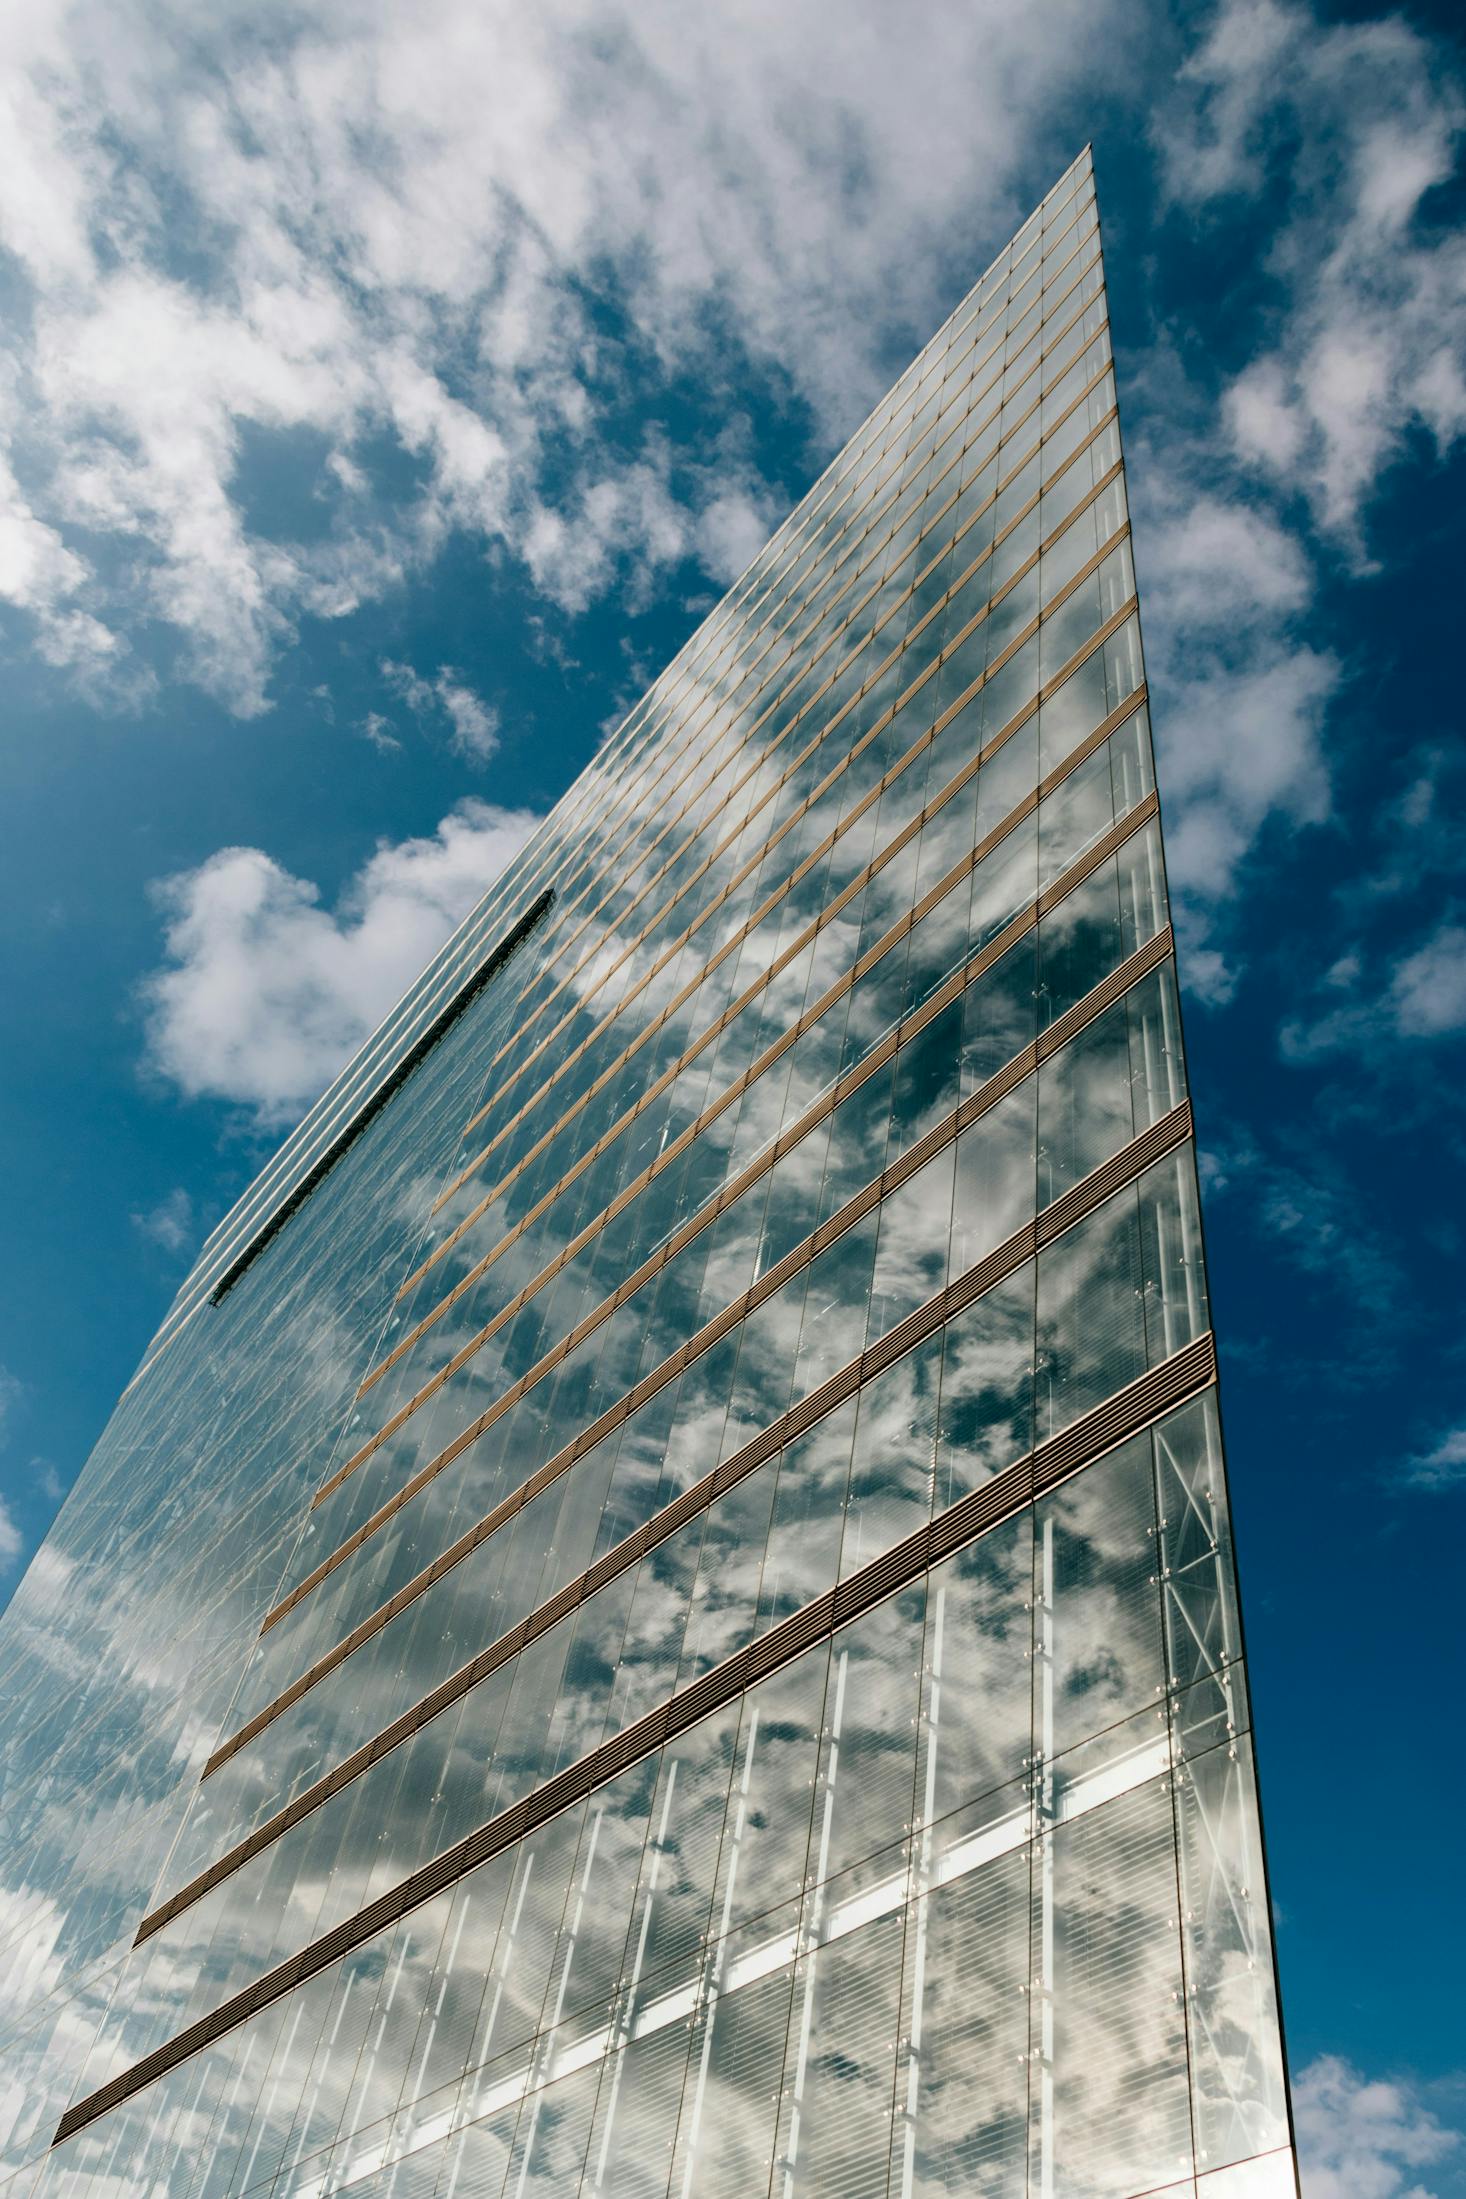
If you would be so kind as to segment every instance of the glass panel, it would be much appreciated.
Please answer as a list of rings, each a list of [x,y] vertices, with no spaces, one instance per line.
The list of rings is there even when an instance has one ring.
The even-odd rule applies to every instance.
[[[1000,1815],[1013,1808],[1013,1783],[1029,1769],[1032,1721],[1033,1519],[1024,1511],[934,1569],[929,1578],[916,1814],[923,1821],[942,1825],[936,1859],[969,1829],[969,1819],[952,1815],[976,1799],[1003,1794]],[[991,1809],[974,1820],[986,1823]]]
[[[873,1277],[869,1286],[868,1340],[889,1331],[944,1287],[948,1276],[948,1242],[952,1219],[953,1189],[958,1147],[949,1143],[901,1187],[889,1193],[878,1210],[878,1231]]]
[[[682,1687],[730,1654],[752,1635],[778,1477],[778,1460],[771,1460],[717,1500],[708,1513],[678,1675],[678,1686]]]
[[[825,1706],[808,1876],[818,1882],[840,1875],[837,1899],[842,1901],[872,1878],[888,1875],[912,1825],[918,1712],[922,1672],[925,1584],[921,1581],[834,1636]]]
[[[1209,1326],[1206,1284],[1202,1262],[1198,1196],[1192,1147],[1188,1144],[1144,1174],[1139,1185],[1139,1214],[1146,1287],[1146,1327],[1149,1356],[1152,1365],[1173,1354]]]
[[[1134,1127],[1132,1101],[1128,1003],[1122,1000],[1079,1033],[1041,1067],[1038,1077],[1039,1105],[1038,1140],[1040,1206],[1050,1204],[1130,1140]]]
[[[1288,2137],[1271,1946],[1250,1740],[1244,1737],[1192,1760],[1177,1776],[1176,1797],[1187,1987],[1186,2006],[1192,2062],[1198,2167],[1215,2167],[1286,2143]]]
[[[853,1400],[824,1419],[782,1453],[759,1597],[757,1629],[760,1633],[814,1600],[837,1579],[857,1403]]]
[[[1296,2166],[1290,2149],[1265,2156],[1199,2177],[1197,2187],[1198,2199],[1298,2199],[1299,2190]]]
[[[1069,1481],[1035,1508],[1035,1752],[1050,1762],[1082,1740],[1164,1701],[1165,1685],[1150,1437],[1142,1433]]]
[[[1035,1189],[1035,1136],[1037,1091],[1035,1079],[1027,1079],[962,1133],[957,1142],[957,1178],[953,1226],[951,1270],[954,1277],[966,1272],[1033,1218]]]
[[[1037,1031],[1038,935],[1037,929],[1013,946],[978,980],[968,987],[963,995],[962,1094],[965,1099],[1032,1042]]]
[[[946,1325],[943,1363],[935,1509],[942,1509],[1031,1449],[1033,1441],[1034,1264],[1030,1261]]]
[[[658,2199],[668,2188],[691,2039],[691,2016],[625,2045],[602,2072],[582,2183],[578,2187],[572,2175],[565,2184],[546,2184],[546,2194],[580,2191],[606,2199]]]
[[[926,1524],[931,1512],[938,1441],[937,1410],[943,1339],[935,1335],[867,1385],[860,1395],[840,1557],[840,1578],[848,1576]]]
[[[829,1657],[828,1643],[821,1644],[747,1693],[739,1730],[728,1821],[717,1874],[711,1929],[718,1938],[749,1917],[773,1914],[798,1901],[804,1881]]]
[[[864,1344],[879,1220],[877,1211],[846,1232],[813,1262],[809,1270],[791,1395],[799,1397],[808,1395],[859,1354]]]
[[[1026,2188],[1028,2109],[1028,2006],[1023,1984],[1028,1972],[1029,1854],[1024,1848],[919,1899],[912,1908],[906,1936],[901,2059],[897,2079],[891,2191],[902,2199],[1007,2199]]]
[[[797,1968],[780,2103],[778,2153],[785,2199],[885,2199],[899,2015],[905,1918],[899,1913],[805,1957]]]
[[[600,2074],[599,2069],[591,2068],[531,2094],[521,2113],[505,2188],[517,2194],[551,2194],[577,2190],[585,2160]]]
[[[722,1993],[709,2002],[691,2054],[670,2190],[697,2199],[740,2199],[767,2191],[775,2152],[780,2079],[788,2035],[793,1971],[787,1964],[768,1977]]]
[[[1184,1689],[1240,1656],[1240,1626],[1215,1393],[1210,1391],[1161,1422],[1154,1431],[1169,1676],[1171,1688]]]
[[[1144,1373],[1147,1365],[1141,1230],[1137,1194],[1132,1187],[1117,1195],[1046,1249],[1039,1259],[1036,1371],[1037,1433],[1041,1442]]]
[[[637,1976],[648,1981],[669,1970],[682,1974],[694,1959],[708,1919],[722,1833],[740,1706],[736,1701],[680,1737],[663,1751],[628,1943],[635,1946]]]
[[[1033,2103],[1030,2133],[1032,2188],[1052,2190],[1058,2199],[1123,2199],[1190,2175],[1193,2167],[1180,1942],[1176,1916],[1175,1850],[1166,1782],[1157,1780],[1040,1838],[1031,1875],[1034,1970],[1031,2035]]]

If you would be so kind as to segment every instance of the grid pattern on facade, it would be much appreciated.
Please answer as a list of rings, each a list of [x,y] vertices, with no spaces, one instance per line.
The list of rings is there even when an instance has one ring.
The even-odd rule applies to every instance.
[[[396,2199],[985,2194],[994,2199],[1281,2199],[1295,2191],[1192,1143],[1093,180],[1083,154],[541,828],[433,968],[207,1247],[47,1549],[71,1602],[28,1580],[4,1637],[19,1682],[0,1739],[11,1860],[8,2173],[21,2193]]]

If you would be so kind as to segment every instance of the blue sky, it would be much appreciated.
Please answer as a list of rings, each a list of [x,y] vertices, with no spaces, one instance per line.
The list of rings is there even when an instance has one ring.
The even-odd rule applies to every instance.
[[[1459,1323],[1466,1009],[1466,776],[1455,652],[1466,466],[1466,64],[1456,14],[1253,1],[1158,10],[1131,0],[915,0],[900,22],[877,0],[720,0],[709,8],[433,0],[213,6],[73,0],[0,27],[0,636],[5,702],[0,797],[7,1070],[0,1087],[9,1233],[0,1311],[0,1595],[15,1583],[208,1228],[1086,137],[1094,139],[1183,970],[1283,1972],[1313,2199],[1466,2193],[1466,2058],[1461,2043],[1459,1602],[1466,1498],[1466,1367]]]

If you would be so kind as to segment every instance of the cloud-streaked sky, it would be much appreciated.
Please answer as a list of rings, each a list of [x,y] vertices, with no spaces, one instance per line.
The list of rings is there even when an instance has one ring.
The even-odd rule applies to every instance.
[[[1454,1986],[1465,1953],[1449,1829],[1462,1806],[1454,1599],[1466,1512],[1466,1362],[1459,1333],[1466,982],[1466,767],[1453,656],[1466,468],[1466,60],[1455,10],[1252,0],[1167,8],[1124,0],[812,1],[540,0],[218,0],[59,0],[0,20],[0,637],[6,704],[0,762],[8,1066],[0,1101],[11,1230],[0,1335],[0,1592],[14,1584],[206,1231],[1081,144],[1094,140],[1198,1112],[1288,2016],[1315,2199],[1466,2193],[1466,2080]]]

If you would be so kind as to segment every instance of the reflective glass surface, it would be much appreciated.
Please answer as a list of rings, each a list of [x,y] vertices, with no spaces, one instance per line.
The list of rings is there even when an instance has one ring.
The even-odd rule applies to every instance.
[[[7,1989],[0,2015],[0,2163],[14,2193],[455,2199],[596,2195],[1241,2199],[1295,2188],[1194,1162],[1093,185],[1082,154],[209,1242],[0,1628]]]

